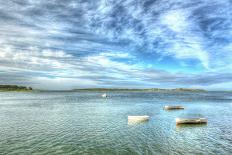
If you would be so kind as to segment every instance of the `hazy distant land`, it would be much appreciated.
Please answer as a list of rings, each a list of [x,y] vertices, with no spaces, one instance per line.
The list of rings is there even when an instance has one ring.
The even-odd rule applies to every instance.
[[[137,89],[131,88],[84,88],[69,90],[43,90],[33,89],[30,87],[14,85],[0,85],[0,91],[98,91],[102,92],[117,91],[139,92],[202,92],[207,91],[203,89],[199,89],[181,88],[169,89],[153,88],[139,89],[138,87]]]
[[[105,92],[110,91],[135,91],[150,92],[162,92],[166,91],[177,92],[189,92],[187,91],[194,92],[202,92],[207,90],[201,89],[197,89],[181,88],[169,89],[153,88],[140,89],[126,88],[86,88],[84,89],[74,89],[74,91],[101,91]]]

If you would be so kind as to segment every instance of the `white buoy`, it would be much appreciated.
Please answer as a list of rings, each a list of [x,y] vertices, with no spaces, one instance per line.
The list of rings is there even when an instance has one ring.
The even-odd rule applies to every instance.
[[[128,123],[135,123],[147,121],[149,120],[149,116],[145,115],[141,116],[128,116]]]
[[[107,94],[105,93],[101,95],[103,96],[101,97],[106,98],[107,96]]]

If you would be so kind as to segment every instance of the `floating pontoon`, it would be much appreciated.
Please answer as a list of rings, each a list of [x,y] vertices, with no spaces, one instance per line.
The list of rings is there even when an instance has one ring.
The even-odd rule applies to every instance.
[[[145,115],[141,116],[128,116],[128,122],[132,123],[141,122],[148,121],[149,120],[149,116]]]
[[[164,109],[167,110],[175,110],[184,109],[184,107],[182,106],[177,105],[175,106],[165,106]]]
[[[177,125],[182,124],[206,124],[207,123],[207,119],[205,118],[176,118],[176,123]]]

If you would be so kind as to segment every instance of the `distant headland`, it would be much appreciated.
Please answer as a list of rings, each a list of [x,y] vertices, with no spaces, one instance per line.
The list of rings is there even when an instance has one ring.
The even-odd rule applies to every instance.
[[[108,91],[134,91],[149,92],[170,92],[168,91],[173,92],[203,92],[207,90],[202,89],[198,89],[182,88],[169,89],[153,88],[140,89],[136,89],[130,88],[132,89],[122,88],[85,88],[83,89],[73,89],[73,91],[105,91],[103,92]]]
[[[0,85],[0,92],[7,91],[14,91],[18,92],[25,91],[53,91],[68,92],[85,91],[105,92],[119,91],[134,92],[203,92],[208,91],[203,89],[199,89],[181,88],[168,89],[154,88],[147,88],[143,89],[137,88],[84,88],[68,90],[46,90],[32,89],[32,87],[21,86],[15,85]]]

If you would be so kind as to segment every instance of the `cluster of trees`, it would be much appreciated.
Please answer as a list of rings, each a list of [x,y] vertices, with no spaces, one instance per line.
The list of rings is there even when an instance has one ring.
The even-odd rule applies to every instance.
[[[32,90],[32,88],[30,87],[21,86],[15,85],[0,85],[0,90],[3,91],[25,91]]]

